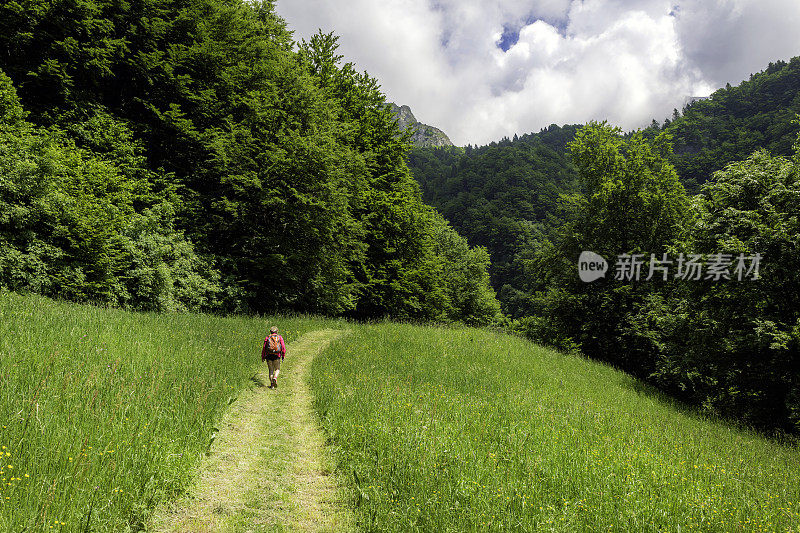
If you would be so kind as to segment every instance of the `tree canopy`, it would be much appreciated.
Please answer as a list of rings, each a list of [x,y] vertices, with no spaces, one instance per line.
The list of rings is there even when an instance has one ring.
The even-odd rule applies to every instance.
[[[78,300],[89,300],[141,308],[182,308],[261,313],[280,309],[362,317],[396,316],[405,318],[486,322],[494,318],[494,296],[487,284],[475,287],[474,299],[487,305],[466,316],[465,297],[450,279],[452,263],[485,271],[488,266],[483,255],[465,244],[443,251],[441,239],[457,239],[425,204],[404,160],[409,139],[400,132],[376,81],[337,54],[337,37],[320,33],[307,42],[295,43],[271,2],[246,3],[240,0],[144,1],[127,3],[85,0],[0,5],[0,68],[8,75],[3,77],[3,122],[10,125],[2,148],[13,152],[4,201],[13,214],[22,206],[35,211],[58,190],[58,215],[25,215],[30,232],[17,232],[20,222],[8,222],[6,239],[0,246],[10,266],[0,270],[0,284]],[[63,229],[46,226],[59,217],[64,218]],[[130,288],[132,276],[145,285]],[[35,170],[23,160],[41,161]]]

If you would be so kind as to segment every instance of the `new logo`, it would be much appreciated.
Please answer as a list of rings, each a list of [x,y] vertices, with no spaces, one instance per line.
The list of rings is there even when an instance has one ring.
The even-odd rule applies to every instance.
[[[605,276],[608,269],[608,264],[604,258],[598,254],[590,251],[582,251],[579,257],[578,266],[580,279],[584,282],[591,282]]]

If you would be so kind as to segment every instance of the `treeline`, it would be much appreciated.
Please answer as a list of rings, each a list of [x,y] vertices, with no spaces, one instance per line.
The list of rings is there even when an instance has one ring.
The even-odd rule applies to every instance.
[[[226,312],[268,312],[280,309],[369,318],[385,316],[485,324],[497,317],[500,308],[488,281],[488,254],[481,248],[471,248],[439,214],[425,205],[404,160],[409,138],[401,135],[376,81],[341,60],[334,35],[317,35],[308,42],[295,43],[271,3],[215,0],[111,2],[94,1],[0,4],[0,166],[0,285],[15,290],[29,290],[55,297],[149,310],[187,309]]]
[[[517,322],[518,329],[536,340],[613,363],[675,395],[718,413],[742,419],[753,425],[800,431],[800,247],[800,143],[796,144],[792,158],[771,155],[762,149],[714,174],[697,196],[689,197],[669,159],[672,151],[669,135],[663,132],[649,141],[641,132],[627,137],[608,125],[592,123],[580,130],[570,145],[573,162],[579,170],[582,192],[567,196],[526,263],[528,315]],[[586,283],[578,276],[578,258],[583,251],[593,251],[610,263],[605,277]],[[641,254],[638,275],[631,267],[635,254]]]

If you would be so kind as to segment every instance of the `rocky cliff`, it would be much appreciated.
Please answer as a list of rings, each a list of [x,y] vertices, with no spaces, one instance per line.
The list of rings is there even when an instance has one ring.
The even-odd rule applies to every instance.
[[[405,105],[399,106],[393,103],[389,103],[388,105],[396,116],[401,130],[412,128],[413,132],[411,140],[415,147],[432,147],[453,146],[453,144],[445,133],[437,128],[421,123],[415,118],[409,106]]]

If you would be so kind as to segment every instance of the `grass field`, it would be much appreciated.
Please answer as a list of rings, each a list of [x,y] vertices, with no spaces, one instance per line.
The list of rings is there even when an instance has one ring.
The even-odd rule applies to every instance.
[[[626,375],[602,365],[543,349],[518,338],[476,329],[447,329],[396,324],[346,325],[350,331],[313,360],[310,389],[338,465],[337,479],[344,479],[360,529],[371,531],[800,531],[800,450],[795,442],[782,443],[693,414],[654,393]],[[43,298],[0,293],[0,531],[123,531],[140,529],[157,503],[173,497],[190,485],[222,412],[252,381],[267,323],[264,319],[172,314],[141,314],[54,302]],[[313,318],[276,318],[288,343],[306,332],[344,324]]]
[[[187,486],[200,456],[207,450],[216,419],[246,386],[260,361],[261,342],[268,327],[264,320],[177,314],[141,314],[59,303],[33,296],[23,296],[0,292],[0,447],[3,457],[0,467],[0,531],[122,531],[139,528],[154,505]],[[328,324],[320,319],[275,319],[288,343],[304,332]]]
[[[316,359],[312,371],[312,387],[317,396],[316,407],[335,448],[343,477],[349,480],[360,526],[366,530],[459,532],[464,531],[800,531],[800,452],[796,445],[782,444],[684,411],[655,395],[626,375],[605,366],[539,348],[523,340],[483,331],[426,328],[388,324],[361,328]]]

